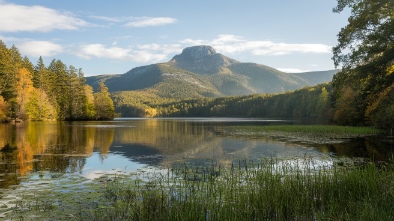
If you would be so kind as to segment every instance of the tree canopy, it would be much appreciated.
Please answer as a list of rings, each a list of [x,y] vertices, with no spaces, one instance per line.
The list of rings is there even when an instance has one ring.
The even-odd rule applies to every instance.
[[[66,120],[83,120],[104,119],[96,114],[100,112],[102,105],[100,101],[95,102],[92,88],[85,84],[85,78],[82,69],[78,69],[72,66],[68,66],[59,60],[53,59],[47,68],[40,56],[36,66],[31,63],[27,57],[22,57],[15,45],[8,49],[0,39],[0,121],[5,121],[13,119],[22,120],[28,119],[33,120],[45,120],[49,119]],[[112,119],[114,115],[114,109],[108,108],[105,119]],[[107,103],[113,102],[107,93],[104,101]]]
[[[334,77],[333,82],[337,102],[335,117],[337,121],[343,124],[376,124],[376,113],[390,113],[385,110],[394,108],[393,98],[385,97],[390,95],[388,88],[392,88],[394,81],[394,0],[338,0],[338,4],[332,11],[339,13],[348,8],[352,11],[346,27],[342,28],[338,35],[338,44],[333,49],[333,60],[336,67],[341,66],[341,71]],[[380,119],[379,122],[386,122],[386,126],[393,127],[394,123],[391,116],[385,120]],[[346,101],[348,111],[344,111],[344,101]],[[351,116],[353,120],[349,120],[347,116]]]

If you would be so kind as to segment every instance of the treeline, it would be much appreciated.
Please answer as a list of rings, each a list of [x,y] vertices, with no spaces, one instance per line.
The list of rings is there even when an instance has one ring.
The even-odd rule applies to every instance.
[[[36,65],[33,65],[26,56],[22,57],[18,49],[14,46],[7,48],[5,44],[0,39],[0,121],[21,120],[104,120],[114,118],[114,106],[107,88],[102,82],[98,92],[94,93],[92,87],[86,84],[83,71],[72,66],[68,66],[61,61],[54,59],[47,68],[40,57]]]
[[[258,94],[243,96],[195,99],[180,101],[175,101],[160,99],[155,100],[151,97],[147,98],[145,103],[140,102],[145,99],[142,92],[135,92],[126,97],[124,93],[121,99],[118,93],[114,98],[116,109],[123,117],[255,117],[278,118],[317,118],[329,120],[332,112],[331,108],[333,88],[330,83],[326,83],[312,87],[307,87],[295,91],[279,94]],[[126,100],[128,104],[122,103]]]
[[[162,116],[180,116],[184,117],[189,116],[218,117],[251,117],[274,118],[315,118],[328,119],[330,115],[330,92],[332,88],[330,84],[322,84],[314,87],[308,87],[298,90],[281,94],[259,94],[244,96],[228,97],[212,99],[194,100],[162,105],[158,105],[157,112]]]

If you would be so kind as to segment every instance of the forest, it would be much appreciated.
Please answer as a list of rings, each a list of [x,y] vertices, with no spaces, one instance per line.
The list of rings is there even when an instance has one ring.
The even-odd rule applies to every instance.
[[[78,69],[72,66],[68,66],[61,61],[55,59],[46,67],[41,56],[36,65],[33,65],[26,56],[22,57],[18,49],[14,46],[8,48],[0,39],[0,121],[5,122],[31,120],[108,120],[114,118],[114,105],[107,88],[104,83],[101,83],[98,92],[94,93],[92,87],[86,84],[82,69]]]

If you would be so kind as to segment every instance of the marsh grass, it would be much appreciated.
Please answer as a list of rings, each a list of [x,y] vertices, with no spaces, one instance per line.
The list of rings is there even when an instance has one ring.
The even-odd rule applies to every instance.
[[[257,161],[240,160],[226,167],[211,162],[202,167],[185,164],[164,171],[124,175],[105,175],[92,184],[87,184],[82,191],[75,179],[74,185],[68,192],[55,191],[39,192],[19,198],[16,206],[12,208],[15,220],[93,220],[236,220],[394,220],[394,169],[392,162],[379,167],[371,163],[345,168],[337,164],[319,165],[311,158],[288,160],[268,159]]]
[[[147,182],[124,183],[120,180],[114,180],[106,189],[107,197],[112,203],[93,211],[92,220],[392,220],[394,216],[393,172],[391,167],[387,167],[378,169],[374,164],[366,164],[360,167],[348,168],[343,168],[335,166],[330,168],[315,170],[313,165],[303,166],[299,164],[281,162],[271,159],[255,163],[241,162],[234,164],[229,168],[223,168],[215,165],[208,168],[194,167],[175,168],[166,175],[161,175]],[[299,162],[304,164],[309,162]]]
[[[228,127],[224,133],[225,135],[256,136],[266,136],[283,137],[293,141],[298,141],[310,143],[334,143],[341,142],[345,139],[370,136],[382,134],[383,131],[370,127],[353,127],[349,126],[327,125],[263,125],[261,126],[236,126]]]

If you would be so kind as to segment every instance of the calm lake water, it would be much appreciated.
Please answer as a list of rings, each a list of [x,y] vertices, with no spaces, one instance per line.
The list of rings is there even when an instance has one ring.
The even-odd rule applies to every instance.
[[[21,184],[27,179],[31,180],[46,174],[77,174],[89,179],[94,179],[106,173],[113,173],[118,171],[129,172],[147,169],[168,168],[174,165],[186,163],[198,165],[210,162],[215,162],[227,165],[239,160],[258,160],[265,157],[287,158],[292,159],[308,156],[315,157],[324,162],[330,160],[330,156],[361,157],[373,158],[375,160],[385,160],[392,155],[392,143],[379,139],[366,139],[362,138],[335,144],[310,144],[291,142],[280,138],[266,137],[251,138],[230,136],[223,135],[222,131],[226,126],[243,125],[293,124],[298,122],[275,120],[259,119],[211,118],[124,119],[120,118],[113,121],[97,122],[29,122],[18,124],[0,124],[0,188],[8,188]]]

